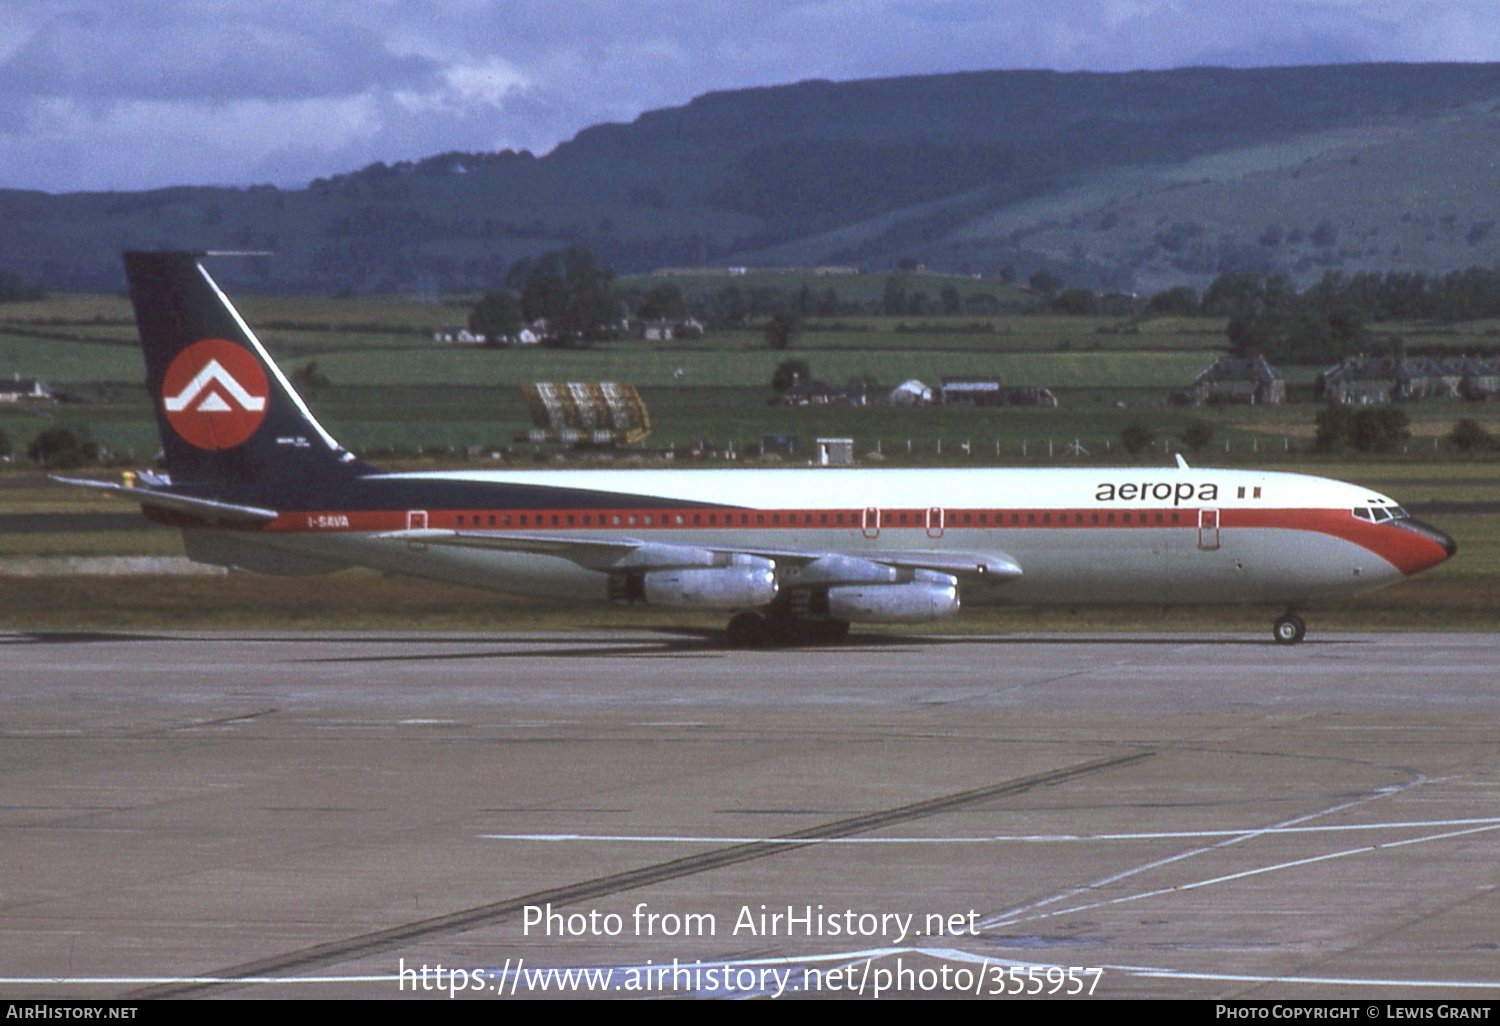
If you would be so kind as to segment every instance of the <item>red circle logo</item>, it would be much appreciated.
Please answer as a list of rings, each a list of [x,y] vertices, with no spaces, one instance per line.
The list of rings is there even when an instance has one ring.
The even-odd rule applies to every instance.
[[[269,390],[266,377],[257,358],[244,347],[223,339],[205,339],[183,349],[169,366],[162,380],[162,400],[167,420],[180,437],[198,448],[216,450],[231,448],[245,442],[260,425],[267,411]]]

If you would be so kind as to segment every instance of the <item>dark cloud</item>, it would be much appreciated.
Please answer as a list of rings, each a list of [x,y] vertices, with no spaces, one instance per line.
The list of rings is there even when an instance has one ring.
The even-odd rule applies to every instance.
[[[0,65],[0,91],[17,96],[87,101],[194,100],[213,102],[242,99],[281,100],[343,95],[371,88],[420,88],[431,84],[440,68],[430,59],[392,54],[372,31],[344,26],[312,26],[273,19],[218,18],[192,25],[159,16],[108,16],[96,11],[73,12],[48,20]]]

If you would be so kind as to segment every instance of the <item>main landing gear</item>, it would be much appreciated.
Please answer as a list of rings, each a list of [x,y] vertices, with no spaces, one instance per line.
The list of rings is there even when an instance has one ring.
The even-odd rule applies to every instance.
[[[725,632],[728,645],[734,648],[754,648],[802,645],[836,644],[847,639],[850,628],[849,622],[838,620],[811,620],[782,615],[767,615],[755,612],[740,612],[730,619]]]
[[[1273,635],[1277,643],[1287,645],[1294,645],[1303,641],[1306,633],[1306,626],[1303,620],[1291,611],[1289,611],[1276,620],[1273,626]]]

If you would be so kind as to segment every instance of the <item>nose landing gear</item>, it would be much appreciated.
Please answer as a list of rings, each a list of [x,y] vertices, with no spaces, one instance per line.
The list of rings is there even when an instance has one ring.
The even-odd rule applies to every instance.
[[[1289,611],[1276,620],[1273,626],[1273,637],[1278,644],[1291,645],[1298,644],[1304,640],[1306,632],[1306,626],[1303,620],[1291,611]]]

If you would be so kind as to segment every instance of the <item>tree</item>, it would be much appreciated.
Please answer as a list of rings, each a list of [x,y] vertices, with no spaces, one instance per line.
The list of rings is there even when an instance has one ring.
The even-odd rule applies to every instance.
[[[773,390],[779,393],[785,392],[800,381],[807,380],[810,376],[810,367],[804,360],[796,359],[780,362],[773,372],[770,384]]]
[[[1351,430],[1351,412],[1345,405],[1330,402],[1315,418],[1315,429],[1314,446],[1315,450],[1324,452],[1337,451],[1349,443]]]
[[[1466,452],[1480,451],[1491,448],[1495,442],[1489,432],[1475,420],[1465,418],[1456,422],[1448,437],[1451,444],[1460,450]]]
[[[1410,438],[1410,416],[1403,410],[1394,406],[1367,407],[1354,411],[1342,404],[1331,404],[1317,415],[1314,448],[1320,451],[1335,451],[1349,445],[1362,452],[1392,452],[1402,442]]]
[[[28,301],[39,300],[46,298],[45,290],[39,287],[25,285],[21,277],[13,272],[0,270],[0,302]]]
[[[1089,315],[1098,312],[1098,298],[1092,290],[1078,287],[1070,287],[1060,292],[1051,302],[1051,308],[1054,312],[1072,315]]]
[[[1043,269],[1035,272],[1029,277],[1028,284],[1032,290],[1046,298],[1050,299],[1061,289],[1063,284],[1060,279],[1047,270]]]
[[[1394,406],[1379,406],[1359,410],[1351,419],[1350,438],[1355,448],[1363,452],[1390,452],[1395,450],[1398,444],[1410,438],[1410,418],[1406,411]]]
[[[13,444],[9,436],[2,430],[0,430],[0,459],[4,459],[8,460],[13,454]]]
[[[904,282],[899,276],[888,276],[885,281],[882,299],[882,312],[888,316],[898,316],[903,315],[907,312]]]
[[[468,318],[468,327],[473,333],[483,336],[492,346],[502,339],[512,338],[519,333],[522,323],[521,306],[516,296],[508,291],[487,293],[471,311]]]
[[[1228,316],[1242,318],[1264,313],[1264,284],[1260,275],[1253,272],[1232,272],[1219,275],[1206,289],[1202,295],[1201,307],[1203,314],[1211,316]]]
[[[793,308],[785,308],[774,315],[766,328],[765,335],[767,345],[773,349],[780,350],[789,347],[799,334],[801,325],[801,314]]]
[[[1182,440],[1192,452],[1197,453],[1204,449],[1214,441],[1216,430],[1212,424],[1203,420],[1194,420],[1186,426],[1182,433]]]
[[[683,316],[686,310],[686,302],[681,290],[675,283],[661,283],[649,289],[637,312],[637,316],[645,320],[658,320]]]
[[[1128,424],[1122,429],[1120,437],[1122,446],[1131,454],[1139,454],[1149,449],[1154,443],[1155,439],[1154,432],[1148,427],[1138,422],[1133,422]]]
[[[1198,314],[1198,297],[1196,291],[1188,286],[1179,286],[1153,295],[1149,301],[1145,311],[1147,316],[1192,316]]]
[[[316,361],[310,361],[301,367],[293,371],[291,378],[293,383],[301,393],[309,398],[313,398],[319,390],[330,385],[330,379],[319,370]]]
[[[941,289],[940,296],[945,314],[950,315],[959,314],[962,310],[962,300],[959,292],[954,285],[948,284]]]
[[[28,445],[27,454],[30,459],[49,469],[67,469],[77,467],[95,457],[97,450],[93,443],[83,441],[72,429],[58,427],[44,430]]]
[[[548,340],[551,345],[570,345],[576,340],[591,340],[615,337],[619,329],[621,303],[614,289],[614,272],[597,267],[592,251],[581,245],[543,254],[533,261],[519,261],[507,276],[507,285],[519,284],[521,315],[528,323],[544,319],[549,323]]]

